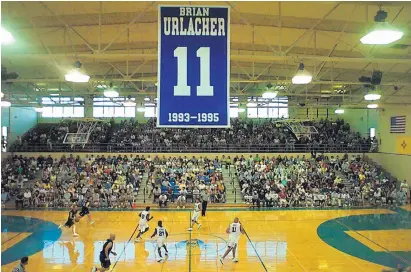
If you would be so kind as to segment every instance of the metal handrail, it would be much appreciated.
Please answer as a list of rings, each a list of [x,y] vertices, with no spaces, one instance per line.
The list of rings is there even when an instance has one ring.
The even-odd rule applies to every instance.
[[[370,151],[371,146],[367,144],[354,146],[342,144],[330,145],[326,144],[313,147],[313,146],[305,144],[295,144],[292,146],[284,144],[252,144],[218,145],[207,147],[201,147],[178,145],[177,144],[168,146],[164,145],[135,146],[129,145],[119,146],[116,144],[90,143],[85,145],[84,147],[76,145],[63,144],[52,144],[52,146],[45,144],[31,144],[27,146],[22,146],[12,145],[9,151],[12,152],[95,152],[118,153],[126,152],[129,153],[142,153],[146,152],[155,153],[207,153],[214,152],[237,153],[261,152],[282,153],[308,153],[314,151],[318,153],[369,153],[378,152],[375,150]]]

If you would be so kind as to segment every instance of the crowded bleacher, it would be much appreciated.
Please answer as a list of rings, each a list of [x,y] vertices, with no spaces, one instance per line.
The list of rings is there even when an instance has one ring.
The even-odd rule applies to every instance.
[[[117,124],[113,119],[108,122],[99,122],[91,134],[87,146],[75,151],[114,152],[155,152],[198,151],[202,152],[209,151],[222,151],[226,150],[235,151],[306,152],[313,150],[324,152],[360,152],[377,151],[377,143],[376,139],[361,137],[359,133],[351,131],[349,125],[342,120],[336,120],[304,121],[305,125],[315,127],[318,133],[296,136],[287,124],[271,119],[266,119],[253,121],[249,119],[232,119],[231,128],[223,129],[213,129],[209,128],[195,129],[169,128],[157,128],[155,125],[156,119],[150,119],[145,123],[138,123],[135,119],[123,120]],[[11,151],[38,151],[46,149],[51,152],[62,151],[73,151],[73,145],[62,144],[66,133],[73,133],[77,131],[77,122],[66,121],[55,124],[42,123],[31,129],[16,141],[11,147]]]
[[[402,205],[407,201],[408,186],[405,180],[400,183],[376,166],[358,156],[350,156],[346,153],[342,158],[323,155],[308,157],[304,156],[274,157],[259,156],[246,158],[235,158],[236,175],[240,184],[243,201],[255,207],[296,207],[333,206],[344,207],[348,206],[381,205],[395,204]]]
[[[193,202],[205,190],[209,193],[211,203],[225,203],[225,186],[221,171],[221,162],[217,159],[180,157],[176,158],[154,158],[135,155],[113,156],[87,155],[83,158],[75,157],[71,154],[57,159],[50,157],[27,158],[22,156],[16,156],[6,161],[6,167],[2,167],[2,202],[5,203],[12,198],[15,198],[17,207],[67,207],[73,204],[80,204],[85,200],[89,200],[93,208],[132,208],[137,199],[141,183],[146,181],[151,187],[147,200],[152,198],[153,203],[159,203],[166,207],[168,202],[178,202],[183,208],[186,202]],[[148,172],[147,176],[143,175]]]
[[[86,199],[90,201],[93,207],[102,207],[123,208],[130,207],[134,201],[141,183],[143,174],[147,166],[147,162],[144,158],[129,156],[102,156],[86,155],[83,159],[71,155],[67,157],[63,155],[60,159],[53,159],[50,155],[46,158],[41,156],[36,159],[30,158],[31,164],[24,163],[30,159],[20,156],[15,156],[8,160],[9,170],[2,169],[2,180],[6,182],[2,187],[8,195],[3,197],[5,201],[9,197],[16,196],[16,205],[31,207],[67,207],[74,203],[80,203]],[[36,177],[28,177],[25,173],[11,175],[8,173],[16,173],[15,169],[21,165],[32,171],[36,170]],[[26,182],[17,182],[21,179]]]
[[[223,177],[221,172],[222,162],[216,158],[212,160],[206,157],[194,158],[196,157],[189,158],[185,157],[172,158],[166,159],[165,157],[161,158],[155,157],[148,176],[150,181],[152,194],[155,202],[162,196],[164,198],[163,203],[166,207],[168,201],[174,202],[178,199],[178,207],[184,207],[184,204],[188,201],[192,203],[200,197],[200,192],[207,190],[210,196],[210,201],[214,203],[225,203],[225,187]]]
[[[46,157],[31,158],[16,156],[4,161],[5,165],[2,169],[2,204],[14,198],[17,208],[30,207],[67,207],[74,203],[79,204],[88,199],[94,208],[132,208],[136,202],[141,184],[146,181],[149,189],[143,198],[165,207],[170,203],[177,203],[177,207],[184,207],[187,202],[192,203],[204,191],[208,192],[212,203],[224,203],[226,196],[226,185],[222,173],[222,168],[230,169],[231,165],[240,188],[243,201],[254,207],[305,207],[386,205],[390,204],[403,205],[407,200],[408,185],[405,181],[400,182],[371,163],[358,156],[354,157],[346,154],[342,158],[325,155],[272,157],[255,155],[248,158],[235,156],[232,162],[229,157],[211,159],[206,156],[189,158],[182,156],[173,158],[125,155],[112,156],[88,155],[82,158],[71,155],[55,159],[50,156]]]

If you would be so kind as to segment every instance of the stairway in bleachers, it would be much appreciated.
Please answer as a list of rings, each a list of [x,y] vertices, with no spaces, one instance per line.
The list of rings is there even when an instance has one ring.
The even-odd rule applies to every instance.
[[[240,189],[238,183],[234,181],[236,181],[234,173],[234,167],[231,167],[230,170],[223,167],[222,172],[224,180],[224,183],[226,187],[226,203],[231,203],[229,204],[236,203],[241,203],[241,198]]]
[[[146,203],[152,203],[152,197],[149,201],[148,197],[151,189],[148,183],[148,174],[146,171],[143,175],[142,182],[141,182],[138,194],[135,200],[135,203],[142,204],[140,203],[144,203],[144,196],[145,198]],[[144,190],[146,190],[145,193],[144,195]]]

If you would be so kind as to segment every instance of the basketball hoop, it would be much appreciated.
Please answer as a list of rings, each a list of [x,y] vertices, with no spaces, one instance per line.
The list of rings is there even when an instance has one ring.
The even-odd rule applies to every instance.
[[[311,121],[309,120],[288,119],[285,120],[280,120],[276,121],[285,124],[297,138],[298,139],[299,139],[304,136],[310,139],[311,139],[312,135],[314,134],[318,134],[318,130],[313,126],[309,125],[306,125],[305,122]]]
[[[88,141],[91,134],[94,130],[96,127],[98,123],[103,122],[102,120],[94,118],[80,118],[76,119],[68,119],[71,121],[77,121],[77,128],[78,128],[76,133],[66,133],[65,137],[63,141],[64,144],[70,144],[72,148],[76,145],[80,145],[84,148]]]

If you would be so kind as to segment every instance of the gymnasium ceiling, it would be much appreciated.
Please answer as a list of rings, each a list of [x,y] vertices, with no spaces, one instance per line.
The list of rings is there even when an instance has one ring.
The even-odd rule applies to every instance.
[[[366,90],[358,80],[359,76],[370,76],[373,70],[383,71],[382,84],[378,87],[383,99],[379,102],[387,107],[411,103],[411,2],[187,2],[26,2],[3,2],[1,4],[1,24],[13,33],[17,43],[11,46],[2,46],[1,64],[10,72],[18,72],[18,79],[2,81],[2,90],[10,99],[22,104],[53,93],[69,96],[102,96],[102,91],[96,86],[113,84],[119,88],[121,95],[143,96],[156,94],[158,9],[158,4],[231,6],[231,96],[251,96],[261,94],[268,83],[279,86],[280,94],[288,96],[293,103],[324,106],[340,104],[349,107],[366,107],[363,97]],[[374,26],[374,17],[380,6],[388,13],[387,21],[405,33],[402,39],[392,44],[384,46],[362,45],[359,40]],[[64,82],[64,74],[73,68],[73,62],[82,61],[84,70],[91,76],[90,82],[86,84]],[[313,77],[313,82],[305,86],[289,84],[301,60]]]

